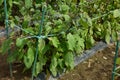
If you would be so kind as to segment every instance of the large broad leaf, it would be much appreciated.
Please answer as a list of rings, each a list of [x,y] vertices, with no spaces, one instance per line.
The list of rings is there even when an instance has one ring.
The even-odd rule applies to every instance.
[[[113,14],[114,18],[120,17],[120,9],[115,9],[117,10],[114,10]]]
[[[50,68],[51,73],[52,71],[53,76],[56,76],[57,74],[57,68],[56,68],[58,64],[56,56],[53,56],[51,61]]]
[[[69,52],[65,54],[64,57],[65,64],[68,68],[73,69],[74,67],[74,57],[72,53],[73,52]]]
[[[75,47],[76,43],[76,41],[74,37],[70,32],[67,36],[67,38],[68,42],[67,40],[69,50],[72,50],[73,51]]]
[[[29,69],[32,65],[34,60],[34,50],[33,52],[32,48],[29,48],[27,52],[27,55],[24,56],[24,62],[25,66]]]
[[[60,43],[57,37],[53,37],[49,38],[49,39],[54,47],[58,48],[58,47]]]
[[[32,0],[25,0],[25,7],[29,9],[32,5]]]
[[[5,40],[2,44],[0,52],[3,54],[5,54],[10,48],[10,47],[12,40],[10,39],[6,39],[8,40]]]

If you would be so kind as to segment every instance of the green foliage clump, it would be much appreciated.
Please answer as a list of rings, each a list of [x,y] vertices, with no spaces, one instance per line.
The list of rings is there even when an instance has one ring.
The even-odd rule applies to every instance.
[[[22,61],[25,65],[25,70],[33,67],[33,63],[35,58],[37,40],[39,44],[38,47],[38,56],[34,74],[36,76],[39,72],[43,71],[43,67],[47,66],[47,67],[55,77],[59,72],[63,72],[65,69],[69,70],[74,68],[74,56],[79,55],[83,52],[83,50],[91,48],[95,43],[95,41],[98,41],[103,40],[108,43],[109,43],[112,37],[112,41],[116,41],[118,37],[118,33],[120,30],[120,7],[119,5],[120,1],[118,0],[111,1],[105,0],[96,0],[98,1],[90,0],[58,0],[60,1],[54,0],[8,0],[8,4],[9,20],[10,25],[13,29],[17,25],[23,27],[19,27],[22,31],[21,30],[21,34],[16,40],[16,49],[13,53],[13,56],[10,56],[8,61],[12,62],[16,60]],[[44,23],[40,23],[40,21],[42,17],[44,8],[45,8],[45,14]],[[1,7],[3,4],[3,0],[1,0],[0,5]],[[42,32],[41,33],[39,37],[38,36],[40,30]],[[4,45],[5,43],[6,44],[11,41],[5,41]],[[40,25],[43,25],[43,28],[39,28]],[[9,49],[4,46],[3,47],[3,48]],[[5,51],[4,49],[2,50]]]

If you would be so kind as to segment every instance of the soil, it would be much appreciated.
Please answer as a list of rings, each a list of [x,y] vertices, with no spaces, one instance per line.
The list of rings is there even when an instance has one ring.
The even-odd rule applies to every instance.
[[[108,47],[101,51],[99,51],[93,56],[89,59],[81,63],[77,66],[73,69],[75,70],[73,70],[68,73],[67,73],[63,76],[58,79],[61,80],[111,80],[112,74],[113,62],[115,51],[115,46],[113,45],[109,45]],[[119,80],[120,80],[120,78],[118,79],[117,76],[115,80]]]
[[[59,78],[58,80],[111,80],[112,71],[113,65],[113,61],[115,52],[115,48],[114,44],[109,45],[108,47],[101,51],[97,51],[97,53],[93,56],[87,60],[81,63],[72,70]],[[6,61],[7,55],[0,55],[0,80],[30,80],[31,76],[31,71],[26,71],[28,72],[23,73],[23,68],[24,66],[22,64],[16,63],[13,64],[13,76],[14,77],[10,78],[9,66],[7,62]],[[4,39],[2,37],[0,40],[0,45]],[[120,80],[120,79],[118,79],[116,76],[116,80],[119,80]]]

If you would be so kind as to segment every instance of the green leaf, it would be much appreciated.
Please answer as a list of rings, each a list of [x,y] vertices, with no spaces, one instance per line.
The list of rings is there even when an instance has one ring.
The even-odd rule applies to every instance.
[[[8,2],[10,6],[11,8],[12,6],[13,5],[12,0],[8,0]]]
[[[54,20],[54,22],[56,25],[60,25],[64,22],[60,19],[56,20]]]
[[[86,48],[88,49],[92,47],[95,41],[94,42],[93,36],[88,36],[86,39],[85,45],[86,43]]]
[[[111,35],[107,32],[105,36],[105,40],[107,43],[108,45],[110,42],[110,38],[111,40],[110,36]]]
[[[56,76],[57,74],[57,66],[58,64],[56,56],[53,56],[51,61],[50,68],[51,73],[52,71],[53,76]]]
[[[89,28],[87,27],[92,25],[92,21],[89,17],[85,11],[84,13],[80,14],[81,17],[79,21],[81,23],[79,24],[83,26],[83,28]]]
[[[0,0],[0,7],[3,2],[3,0]]]
[[[117,9],[113,11],[113,14],[114,18],[120,17],[120,9]]]
[[[33,52],[32,48],[29,48],[27,52],[27,55],[24,56],[24,62],[25,66],[29,69],[32,65],[34,60],[34,50]]]
[[[117,57],[116,64],[120,65],[120,58],[118,58]]]
[[[45,28],[45,35],[47,35],[51,32],[49,31],[52,31],[51,22],[47,22],[44,28]]]
[[[5,40],[2,44],[0,53],[1,52],[3,54],[5,54],[10,48],[12,40],[10,39]]]
[[[42,54],[44,54],[50,49],[50,45],[48,44],[49,45],[45,45],[44,49],[42,50]]]
[[[32,0],[25,0],[25,6],[28,10],[31,6],[32,8]]]
[[[73,51],[75,47],[76,43],[76,41],[74,37],[70,32],[67,36],[67,38],[68,42],[67,40],[69,50],[72,50]]]
[[[14,21],[11,21],[10,24],[11,28],[14,28],[15,26],[15,25]]]
[[[60,43],[57,37],[53,37],[49,38],[49,39],[54,47],[58,48],[58,47]]]
[[[73,69],[74,67],[74,57],[72,53],[73,52],[69,52],[65,54],[64,57],[65,64],[68,68]]]
[[[23,46],[24,44],[24,40],[21,38],[17,38],[16,42],[16,46],[19,47]]]
[[[84,39],[82,37],[81,39],[79,35],[75,35],[76,43],[76,48],[75,46],[76,53],[80,53],[79,54],[83,51],[85,46],[84,41]]]
[[[43,70],[43,66],[46,64],[47,60],[47,58],[45,56],[41,55],[39,55],[40,68],[40,72],[41,71]]]
[[[112,30],[111,34],[113,42],[114,41],[118,40],[117,39],[117,32],[113,30]]]
[[[63,68],[64,70],[64,66],[63,61],[65,60],[61,59],[58,59],[58,64],[62,70]]]
[[[40,68],[43,68],[43,65],[41,65],[41,62],[37,62],[35,68],[35,72],[33,74],[36,78],[37,76],[40,72],[42,72],[42,69]]]
[[[18,52],[18,56],[19,55],[17,59],[18,60],[19,60],[23,59],[24,55],[25,54],[21,51],[22,52]]]
[[[68,15],[63,15],[64,18],[66,22],[70,21],[70,16]]]
[[[90,26],[92,26],[92,20],[87,14],[87,19],[89,27]]]
[[[20,21],[20,18],[17,16],[15,16],[16,21]]]
[[[61,5],[60,6],[61,11],[66,12],[68,12],[69,8],[69,6],[65,4]]]
[[[43,66],[46,64],[47,60],[46,54],[45,56],[43,53],[39,53],[38,56],[39,54],[38,58],[39,64],[39,71],[41,72],[43,70]]]
[[[18,0],[16,1],[12,1],[13,4],[21,6],[19,5],[21,5],[19,1]]]
[[[38,47],[40,52],[42,52],[43,48],[44,50],[45,45],[45,41],[43,39],[39,39],[39,43]]]

